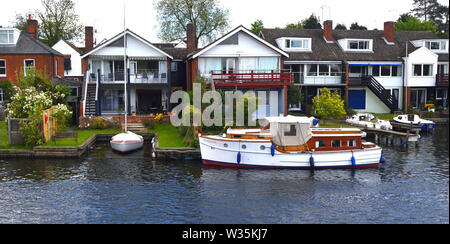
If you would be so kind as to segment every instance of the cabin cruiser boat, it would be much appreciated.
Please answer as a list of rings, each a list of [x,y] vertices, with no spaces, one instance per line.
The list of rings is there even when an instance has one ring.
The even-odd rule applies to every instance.
[[[134,151],[143,147],[144,140],[142,136],[129,131],[126,131],[126,132],[118,134],[112,137],[111,142],[110,140],[111,147],[113,150],[118,151],[124,153],[132,151]]]
[[[368,128],[373,128],[385,130],[392,130],[392,126],[389,121],[390,120],[381,120],[377,118],[375,118],[372,114],[368,113],[359,113],[355,115],[354,115],[346,120],[347,123],[352,125],[365,127]]]
[[[404,115],[399,115],[394,117],[392,122],[393,126],[403,127],[408,126],[413,128],[418,128],[422,131],[427,132],[427,131],[431,131],[435,128],[435,124],[433,121],[422,119],[416,114],[402,114]]]
[[[281,168],[304,169],[345,168],[371,168],[378,167],[379,163],[385,161],[381,147],[369,142],[362,142],[363,133],[357,128],[342,128],[316,127],[312,126],[313,120],[306,117],[286,116],[288,117],[266,117],[266,126],[262,129],[229,129],[222,135],[199,135],[201,155],[204,165],[209,165],[244,168]]]

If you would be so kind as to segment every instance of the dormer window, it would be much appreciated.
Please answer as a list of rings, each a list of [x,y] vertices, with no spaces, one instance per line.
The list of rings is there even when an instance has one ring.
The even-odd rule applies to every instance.
[[[0,44],[14,44],[14,30],[0,30]]]
[[[369,51],[371,50],[370,45],[370,41],[368,40],[349,40],[348,43],[348,49],[351,50],[364,50]]]
[[[284,41],[284,50],[289,51],[310,51],[311,49],[311,38],[285,38]]]
[[[427,48],[433,51],[443,51],[447,50],[447,41],[443,40],[433,41],[429,40],[431,41],[425,41],[424,43],[426,48]]]

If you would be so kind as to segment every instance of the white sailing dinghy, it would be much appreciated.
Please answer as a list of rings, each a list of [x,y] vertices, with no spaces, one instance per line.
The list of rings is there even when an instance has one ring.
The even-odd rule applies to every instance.
[[[125,125],[124,132],[116,135],[112,137],[110,142],[112,150],[118,151],[124,153],[136,150],[142,148],[144,140],[143,137],[127,130],[127,115],[128,111],[127,98],[127,71],[126,48],[126,39],[125,16],[125,10],[124,12],[124,69],[124,73],[125,81],[124,85],[125,107],[125,115],[124,117],[125,121]]]

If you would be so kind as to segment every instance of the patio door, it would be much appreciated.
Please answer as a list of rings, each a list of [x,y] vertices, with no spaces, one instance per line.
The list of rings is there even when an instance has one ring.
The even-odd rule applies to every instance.
[[[222,60],[222,69],[223,73],[228,74],[230,74],[235,73],[236,67],[236,59],[234,58],[226,58]]]

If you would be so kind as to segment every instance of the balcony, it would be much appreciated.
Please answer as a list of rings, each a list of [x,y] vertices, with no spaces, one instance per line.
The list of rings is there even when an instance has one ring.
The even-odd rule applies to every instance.
[[[436,77],[436,86],[447,86],[449,85],[448,78],[448,74],[437,74]]]
[[[164,73],[159,70],[139,69],[129,74],[130,79],[130,83],[135,84],[167,84],[167,73]],[[100,74],[100,82],[104,84],[117,84],[124,83],[125,79],[124,78],[124,74],[123,69],[119,71],[105,74]],[[89,82],[97,82],[97,73],[89,73]]]
[[[346,83],[346,73],[344,72],[328,72],[320,73],[297,72],[293,72],[294,80],[294,84],[307,85],[345,85]]]
[[[210,76],[216,88],[261,88],[282,87],[286,85],[293,85],[293,72],[273,71],[251,70],[249,71],[239,71],[239,73],[227,73],[213,72]]]

